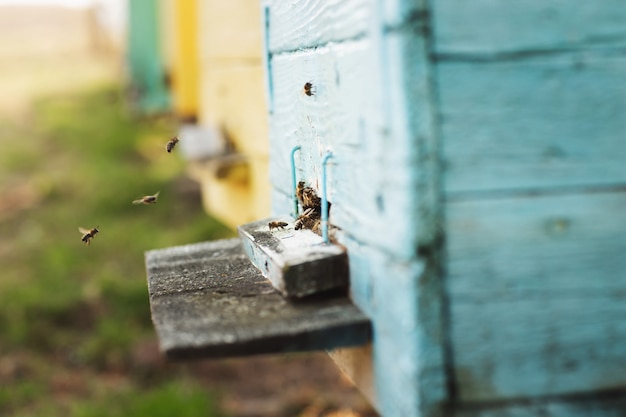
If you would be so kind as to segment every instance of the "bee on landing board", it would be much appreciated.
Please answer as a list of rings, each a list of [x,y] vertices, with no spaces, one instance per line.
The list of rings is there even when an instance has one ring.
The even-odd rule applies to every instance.
[[[78,229],[81,234],[83,234],[82,238],[81,236],[81,241],[85,243],[87,245],[89,245],[92,238],[94,238],[97,233],[99,233],[99,229],[96,227],[91,229],[87,229],[80,227]]]
[[[315,89],[312,83],[310,82],[306,82],[304,85],[303,90],[304,94],[310,97],[315,95]]]
[[[160,192],[155,193],[157,194],[145,196],[133,201],[132,204],[136,205],[141,204],[149,205],[150,204],[154,204],[157,202],[158,196]]]
[[[167,142],[166,147],[166,151],[169,153],[171,153],[174,148],[179,141],[179,140],[178,136],[174,136]]]
[[[279,221],[271,221],[273,222],[269,222],[268,225],[270,231],[276,228],[284,230],[287,225],[288,227],[288,223]]]

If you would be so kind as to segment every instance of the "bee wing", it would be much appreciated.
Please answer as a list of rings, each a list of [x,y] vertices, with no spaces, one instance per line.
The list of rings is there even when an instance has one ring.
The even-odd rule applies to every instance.
[[[91,232],[89,231],[91,230],[87,229],[81,227],[78,227],[78,229],[81,234],[85,234]]]
[[[133,204],[135,205],[142,204],[143,200],[143,198],[139,198],[141,199],[133,200],[132,203]]]
[[[160,193],[160,191],[158,191],[158,192],[153,195],[153,196],[155,199],[155,201],[158,197]]]

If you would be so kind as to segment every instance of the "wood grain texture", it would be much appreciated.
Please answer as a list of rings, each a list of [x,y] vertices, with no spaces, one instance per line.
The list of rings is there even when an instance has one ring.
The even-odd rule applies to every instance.
[[[433,0],[433,23],[435,34],[435,44],[437,53],[452,54],[494,54],[506,52],[552,50],[571,48],[587,48],[602,44],[626,43],[626,9],[622,0],[607,0],[577,3],[575,7],[571,7],[571,3],[565,0],[521,0],[513,2],[504,2],[497,0],[476,0],[471,2],[462,0]]]
[[[436,416],[441,415],[441,407],[446,395],[445,388],[445,377],[442,371],[443,355],[441,345],[443,341],[439,281],[436,273],[426,261],[416,259],[411,262],[400,262],[377,249],[347,238],[342,241],[348,250],[351,276],[351,298],[372,321],[374,333],[373,342],[373,368],[375,379],[374,383],[377,408],[384,416],[407,416],[411,415]]]
[[[455,372],[460,399],[470,401],[573,393],[622,387],[626,385],[626,276],[626,236],[623,232],[626,225],[626,193],[592,193],[447,203],[446,207],[447,251],[447,287],[450,299],[451,333]]]
[[[146,265],[152,317],[159,336],[160,348],[171,359],[209,358],[328,349],[366,344],[371,338],[371,327],[368,320],[345,296],[321,298],[304,302],[289,301],[279,295],[244,255],[239,238],[214,241],[150,251],[146,253]]]
[[[329,165],[329,198],[332,203],[331,222],[342,229],[337,238],[349,251],[352,298],[374,324],[373,354],[377,406],[383,416],[444,415],[440,405],[446,398],[443,345],[450,336],[454,405],[459,416],[533,415],[533,411],[555,416],[612,415],[620,404],[608,398],[536,402],[534,398],[624,387],[626,329],[624,239],[619,233],[626,224],[623,193],[600,191],[626,185],[626,148],[622,142],[626,97],[625,12],[617,0],[586,4],[577,9],[560,0],[523,0],[514,4],[485,0],[470,2],[434,0],[430,11],[422,1],[273,2],[269,4],[269,40],[273,111],[270,119],[272,196],[274,215],[291,214],[289,155],[295,144],[303,147],[296,155],[297,176],[321,191],[320,161],[326,150],[334,153]],[[447,234],[446,295],[449,299],[450,333],[444,332],[437,243],[443,228]],[[444,172],[445,209],[440,206],[440,172]],[[306,96],[302,90],[305,81],[314,84],[315,96]],[[439,164],[442,149],[445,171]]]
[[[302,1],[269,1],[269,50],[275,54],[283,52],[293,51],[325,45],[332,41],[336,42],[365,36],[368,30],[371,13],[370,0],[332,0],[328,1],[316,0],[306,0]]]
[[[289,298],[300,298],[340,288],[345,289],[349,283],[349,276],[347,256],[344,248],[338,245],[325,244],[322,238],[310,230],[294,230],[294,224],[288,216],[278,218],[268,218],[239,226],[238,231],[245,252],[250,260],[283,296]],[[284,226],[271,230],[269,226],[270,222],[282,222]]]
[[[481,406],[462,406],[455,410],[452,416],[457,417],[580,417],[622,417],[626,408],[626,395],[622,392],[614,392],[607,395],[603,393],[599,394],[547,400],[532,400],[513,403],[505,403]]]
[[[326,150],[334,152],[329,164],[329,199],[332,203],[331,222],[365,243],[394,252],[397,256],[407,259],[415,257],[415,247],[422,241],[428,241],[435,234],[433,222],[426,220],[428,207],[418,208],[418,200],[430,205],[435,198],[431,189],[421,188],[421,184],[435,184],[430,164],[436,162],[432,142],[432,123],[425,108],[428,104],[428,86],[424,80],[423,62],[411,62],[418,74],[408,74],[399,69],[393,74],[381,74],[375,71],[373,45],[367,41],[356,41],[273,58],[274,98],[274,114],[270,121],[271,184],[285,194],[290,194],[291,186],[289,161],[291,149],[297,144],[303,148],[296,153],[297,177],[321,191],[321,160]],[[405,44],[401,37],[393,38],[388,39],[387,59],[400,60]],[[303,93],[303,85],[311,80],[316,92],[311,98]],[[416,78],[411,90],[400,90],[407,77]],[[385,87],[374,87],[381,84],[376,77],[385,77]]]
[[[611,50],[580,52],[523,59],[488,62],[445,62],[438,65],[438,79],[446,171],[445,189],[449,193],[494,190],[509,190],[626,183],[626,149],[623,138],[626,126],[626,58],[623,53]]]

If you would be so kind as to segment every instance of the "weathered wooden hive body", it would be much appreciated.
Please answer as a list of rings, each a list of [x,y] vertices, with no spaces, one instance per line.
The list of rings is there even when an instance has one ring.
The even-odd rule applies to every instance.
[[[273,215],[284,216],[294,212],[289,158],[295,146],[296,176],[321,191],[321,159],[330,151],[327,185],[335,239],[348,249],[351,298],[373,323],[373,391],[378,410],[385,416],[626,416],[626,6],[619,0],[567,3],[527,0],[518,2],[439,0],[338,0],[297,2],[276,0],[264,3]],[[312,83],[312,96],[302,91],[306,82]]]
[[[241,227],[239,239],[151,251],[146,257],[152,313],[164,353],[179,359],[338,348],[330,353],[385,417],[626,416],[626,41],[626,6],[622,0],[571,2],[540,0],[499,1],[491,0],[281,0],[198,3],[199,51],[199,87],[186,88],[200,125],[227,132],[238,153],[190,163],[203,184],[206,206],[231,224],[253,221]],[[294,230],[294,177],[329,197],[332,240],[339,245],[323,246],[313,232]],[[267,205],[265,112],[261,98],[263,73],[266,77],[272,215],[290,225],[273,231],[264,217]],[[345,284],[349,277],[350,299],[319,296],[299,303],[278,294],[299,296]],[[259,26],[254,25],[261,10],[266,48],[261,53]],[[314,263],[298,264],[302,247],[315,255]],[[185,15],[194,17],[194,9],[186,7]],[[288,248],[299,256],[287,259]]]

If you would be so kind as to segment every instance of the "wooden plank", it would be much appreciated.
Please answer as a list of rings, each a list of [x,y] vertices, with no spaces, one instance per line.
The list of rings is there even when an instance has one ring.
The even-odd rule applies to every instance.
[[[228,1],[214,0],[204,0],[198,2],[199,14],[198,13],[199,27],[200,57],[203,61],[232,62],[260,61],[262,52],[262,42],[261,9],[258,0],[232,0]]]
[[[224,63],[220,65],[204,60],[201,64],[201,105],[199,117],[201,123],[219,127],[231,142],[237,151],[247,156],[261,157],[268,155],[268,135],[267,110],[264,90],[264,70],[260,60],[255,63]]]
[[[345,375],[357,386],[359,390],[368,400],[372,404],[376,403],[374,388],[374,378],[372,366],[372,343],[358,347],[342,348],[328,351],[329,355]]]
[[[440,62],[437,72],[441,114],[441,125],[446,171],[445,189],[448,194],[503,190],[513,191],[540,188],[605,185],[626,182],[626,147],[623,142],[623,134],[626,130],[626,118],[622,117],[626,110],[626,59],[621,51],[595,50],[585,52],[561,54],[517,60],[505,60],[490,62]]]
[[[523,0],[512,2],[504,2],[497,0],[475,0],[470,2],[461,0],[438,0],[433,3],[433,25],[436,42],[436,52],[446,54],[495,54],[505,52],[553,50],[559,49],[595,47],[599,44],[609,45],[626,41],[626,9],[622,0],[609,0],[577,3],[575,8],[563,1]]]
[[[626,359],[623,348],[626,343],[626,259],[623,254],[626,249],[626,236],[623,232],[626,222],[626,193],[615,192],[451,202],[446,205],[447,253],[447,287],[450,305],[451,338],[456,382],[461,400],[475,401],[563,394],[616,388],[626,386]]]
[[[344,248],[335,244],[325,244],[322,238],[310,230],[295,230],[294,219],[287,217],[280,218],[270,218],[239,226],[238,230],[245,252],[251,261],[283,296],[299,298],[316,294],[333,289],[346,288],[349,284],[349,275],[347,255]],[[276,222],[285,223],[284,227],[270,230],[269,226],[270,222]]]
[[[544,398],[492,404],[468,405],[460,405],[453,412],[453,417],[534,417],[538,416],[545,417],[622,417],[626,408],[626,393],[621,391],[604,392],[553,398]]]
[[[439,416],[446,392],[443,351],[444,338],[441,311],[441,283],[436,265],[426,259],[400,260],[391,254],[345,236],[342,240],[348,250],[351,276],[350,286],[351,296],[355,303],[372,321],[374,331],[372,351],[374,382],[374,392],[370,395],[375,397],[377,409],[383,414],[402,416],[409,415]],[[353,358],[358,364],[363,358],[358,354]],[[363,375],[357,376],[361,380],[366,379]]]
[[[171,88],[173,109],[177,116],[184,120],[194,120],[198,117],[199,105],[199,56],[198,19],[196,18],[199,0],[187,0],[185,1],[175,1],[173,15],[175,19],[173,39],[174,43],[174,53],[171,71]]]
[[[293,2],[277,0],[270,0],[265,2],[269,10],[269,49],[271,53],[276,54],[314,48],[340,42],[365,38],[373,35],[372,31],[381,30],[390,33],[404,30],[409,23],[426,19],[426,1],[422,0],[413,1],[393,0],[380,1],[362,0],[312,0]]]
[[[249,174],[244,185],[239,181],[213,177],[209,171],[199,166],[191,167],[195,178],[202,183],[204,206],[234,228],[240,224],[270,215],[270,195],[271,189],[268,177],[269,166],[267,133],[268,135],[266,105],[263,90],[263,69],[260,63],[253,65],[238,63],[230,63],[218,65],[205,61],[202,64],[201,89],[200,124],[213,126],[221,131],[231,146],[247,159]]]
[[[339,41],[361,37],[367,33],[371,12],[370,2],[366,0],[333,0],[329,1],[315,0],[293,2],[287,1],[268,1],[269,9],[269,51],[275,53],[304,49],[327,44],[332,41]]]
[[[161,350],[171,359],[213,358],[272,353],[328,349],[366,344],[371,336],[370,322],[346,297],[325,297],[298,303],[284,299],[249,261],[243,253],[239,239],[228,239],[150,251],[145,254],[152,316],[159,338]]]

